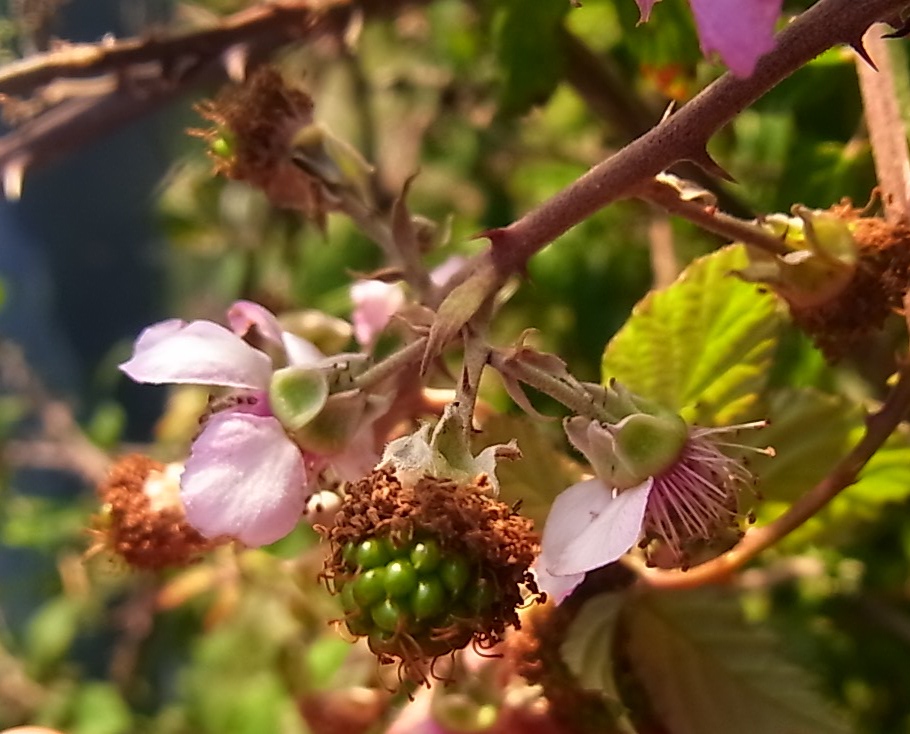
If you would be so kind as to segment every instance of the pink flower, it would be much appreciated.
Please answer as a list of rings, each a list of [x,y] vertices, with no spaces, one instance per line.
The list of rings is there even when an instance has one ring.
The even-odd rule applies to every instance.
[[[781,13],[782,0],[689,0],[697,27],[702,51],[707,55],[716,51],[734,74],[743,77],[751,75],[759,58],[774,47],[774,27]],[[648,20],[652,7],[659,0],[637,0],[643,22]]]
[[[374,464],[368,423],[339,456],[325,457],[304,452],[273,414],[267,395],[274,370],[285,365],[323,369],[338,360],[326,359],[311,343],[281,329],[273,314],[256,304],[239,300],[227,313],[233,331],[213,322],[168,320],[145,329],[136,341],[132,357],[119,368],[136,382],[194,384],[231,388],[231,393],[217,402],[227,407],[209,416],[193,444],[181,478],[181,495],[189,522],[206,537],[231,536],[252,547],[271,543],[289,533],[300,519],[308,497],[308,472],[317,474],[330,462],[346,474]],[[241,336],[263,346],[258,350]]]
[[[584,453],[601,475],[571,486],[556,498],[546,522],[541,543],[541,553],[535,566],[539,586],[560,603],[584,578],[586,572],[616,561],[640,540],[657,540],[684,564],[688,548],[693,542],[710,541],[721,531],[738,523],[738,491],[751,485],[752,476],[741,462],[722,453],[719,446],[747,447],[722,443],[722,436],[756,424],[709,429],[690,428],[681,449],[662,467],[635,485],[617,488],[606,473],[626,448],[618,444],[616,454],[609,457],[592,455],[622,430],[623,421],[614,426],[574,417],[566,423],[570,440]]]
[[[395,314],[404,304],[406,299],[404,291],[400,283],[389,283],[371,279],[356,282],[351,287],[351,298],[354,306],[352,317],[355,338],[363,348],[370,348]]]
[[[369,349],[394,316],[406,303],[406,295],[401,282],[391,283],[373,279],[357,281],[351,287],[350,293],[353,306],[352,319],[355,338],[362,347]],[[466,262],[465,257],[453,256],[444,261],[430,273],[431,282],[438,287],[445,285],[448,281]]]

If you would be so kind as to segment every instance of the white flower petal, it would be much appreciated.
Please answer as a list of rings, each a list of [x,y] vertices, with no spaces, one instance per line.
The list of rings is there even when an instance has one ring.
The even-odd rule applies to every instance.
[[[210,321],[194,321],[188,324],[173,319],[149,327],[137,339],[131,359],[120,365],[120,369],[137,382],[156,384],[169,383],[212,385],[252,389],[264,389],[268,386],[272,368],[270,359],[262,352],[253,348],[228,329]]]
[[[640,537],[643,517],[653,482],[652,477],[640,485],[623,491],[614,498],[610,489],[597,478],[576,484],[565,491],[554,501],[544,529],[541,555],[545,560],[547,573],[561,576],[577,574],[601,567],[616,560],[632,547]]]
[[[542,555],[533,568],[539,590],[547,593],[549,599],[558,605],[585,579],[585,573],[560,576],[553,575],[545,569],[546,560]]]
[[[211,417],[199,437],[195,440],[181,480],[181,493],[189,523],[208,538],[226,535],[237,538],[249,546],[261,546],[286,536],[300,520],[306,501],[306,473],[301,452],[287,437],[276,419],[237,412],[223,412]]]

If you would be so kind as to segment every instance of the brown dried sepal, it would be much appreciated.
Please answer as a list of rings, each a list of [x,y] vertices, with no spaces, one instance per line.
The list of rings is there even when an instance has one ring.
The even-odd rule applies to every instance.
[[[489,496],[489,479],[482,474],[471,484],[465,485],[449,480],[426,476],[411,487],[402,487],[391,467],[377,470],[349,487],[332,529],[321,528],[331,542],[332,554],[326,561],[325,575],[329,582],[350,574],[342,556],[344,546],[371,538],[389,538],[394,542],[405,543],[416,537],[434,537],[445,553],[461,554],[484,577],[492,580],[499,593],[494,603],[481,613],[469,618],[460,617],[449,626],[433,630],[428,638],[415,639],[403,633],[380,649],[373,648],[383,662],[401,661],[403,672],[413,679],[425,682],[428,665],[432,676],[432,662],[437,657],[472,644],[479,649],[489,649],[503,640],[508,627],[521,628],[518,610],[525,602],[521,591],[522,585],[534,602],[544,599],[529,568],[539,554],[539,541],[531,520],[516,514],[509,506]]]
[[[910,227],[903,224],[891,224],[880,218],[860,216],[860,211],[846,201],[831,208],[831,212],[848,222],[859,250],[859,258],[851,279],[835,297],[817,306],[800,308],[790,303],[791,314],[795,323],[808,334],[830,362],[835,362],[856,346],[867,335],[880,328],[889,314],[902,308],[904,295],[910,285]]]
[[[164,465],[145,456],[136,454],[123,457],[113,465],[107,478],[97,489],[99,497],[105,506],[97,524],[96,533],[102,536],[102,545],[121,557],[132,567],[149,570],[158,570],[166,567],[185,566],[214,545],[189,525],[180,506],[154,510],[143,488],[150,474],[163,471]]]
[[[204,131],[190,131],[212,142],[220,138],[226,138],[232,152],[226,157],[212,153],[215,163],[215,173],[246,182],[264,191],[275,206],[300,210],[322,226],[328,205],[322,184],[308,175],[291,161],[291,142],[298,130],[313,123],[313,101],[304,91],[288,86],[277,69],[271,67],[261,67],[242,84],[228,86],[216,98],[199,104],[196,109],[205,119],[215,124],[215,129]]]

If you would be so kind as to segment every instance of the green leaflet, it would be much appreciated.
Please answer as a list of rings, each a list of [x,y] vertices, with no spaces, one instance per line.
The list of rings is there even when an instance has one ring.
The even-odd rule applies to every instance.
[[[741,434],[740,439],[757,446],[772,446],[777,454],[773,457],[759,456],[750,459],[750,468],[758,480],[758,488],[765,499],[771,501],[792,501],[809,489],[823,477],[839,459],[847,453],[852,445],[851,434],[855,427],[862,425],[862,410],[842,397],[826,394],[810,389],[797,390],[785,389],[772,392],[768,402],[766,416],[770,423],[768,427],[750,434]]]
[[[612,592],[597,595],[586,601],[573,619],[560,648],[562,660],[576,678],[580,688],[601,693],[605,697],[618,702],[620,698],[616,685],[614,673],[614,641],[619,613],[626,595]]]
[[[753,734],[831,734],[851,731],[850,725],[829,706],[814,689],[809,675],[779,654],[779,642],[768,629],[747,623],[743,618],[737,597],[721,590],[701,589],[692,592],[646,593],[631,599],[623,610],[628,660],[637,679],[648,695],[653,712],[671,734],[730,734],[737,731]]]
[[[770,445],[776,449],[776,457],[756,457],[751,460],[750,467],[758,480],[758,487],[765,501],[759,505],[759,521],[769,521],[786,510],[790,503],[812,488],[845,456],[862,437],[864,430],[864,411],[843,397],[824,394],[810,389],[776,391],[770,396],[768,414],[771,425],[747,438],[755,445]],[[887,504],[906,500],[910,494],[910,433],[901,427],[885,443],[860,472],[858,481],[845,489],[824,509],[783,541],[783,547],[802,547],[808,542],[844,542],[849,539],[847,531],[861,523],[876,520]]]
[[[729,273],[745,266],[746,256],[742,246],[729,246],[692,262],[676,282],[666,289],[649,293],[634,309],[631,317],[605,348],[602,363],[602,375],[604,382],[614,377],[634,392],[680,412],[686,420],[701,424],[724,424],[734,422],[750,410],[764,386],[776,343],[780,322],[775,297],[739,280]]]
[[[508,504],[521,501],[521,514],[532,519],[537,529],[541,531],[553,500],[557,495],[581,478],[582,468],[563,454],[554,449],[553,443],[535,422],[518,416],[496,415],[485,421],[483,430],[478,436],[476,448],[483,447],[516,439],[523,458],[513,461],[502,461],[497,464],[496,473],[500,486],[499,500]]]

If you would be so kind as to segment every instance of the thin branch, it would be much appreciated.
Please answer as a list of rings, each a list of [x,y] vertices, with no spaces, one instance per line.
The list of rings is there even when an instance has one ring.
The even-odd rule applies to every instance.
[[[130,66],[156,62],[168,68],[174,68],[189,59],[218,57],[237,44],[255,43],[263,38],[282,39],[305,38],[311,34],[313,25],[323,23],[328,12],[349,4],[344,0],[336,0],[322,5],[306,0],[294,2],[271,2],[252,7],[227,17],[216,27],[169,37],[152,36],[103,42],[99,44],[71,44],[50,52],[35,55],[0,68],[0,95],[28,95],[40,86],[62,77],[88,77],[114,71],[118,72]]]
[[[908,153],[907,134],[897,101],[895,70],[886,41],[882,36],[887,30],[886,26],[877,23],[869,29],[863,38],[864,48],[877,67],[877,72],[860,55],[856,54],[856,63],[866,122],[886,218],[891,223],[910,223],[910,153]]]
[[[742,242],[753,246],[772,254],[783,255],[789,252],[786,246],[778,239],[755,223],[743,221],[718,210],[715,205],[707,205],[695,199],[684,199],[673,186],[652,179],[635,188],[632,193],[637,197],[661,207],[669,213],[682,217],[704,229],[719,235],[729,241]]]
[[[761,59],[751,77],[743,79],[728,73],[710,85],[679,111],[605,161],[595,166],[573,183],[507,227],[483,233],[493,241],[488,257],[502,273],[520,272],[529,258],[547,244],[606,205],[625,195],[641,182],[658,174],[679,160],[692,160],[707,168],[714,166],[705,149],[708,139],[738,113],[817,55],[839,43],[858,44],[863,34],[871,24],[905,7],[906,0],[820,0],[781,31],[776,38],[776,48]]]
[[[661,289],[667,287],[675,281],[680,272],[679,262],[675,252],[673,231],[671,223],[668,217],[660,213],[656,213],[651,217],[648,227],[648,236],[651,266],[653,275],[653,289]]]
[[[29,440],[11,440],[4,445],[0,454],[5,462],[12,466],[22,466],[67,471],[80,476],[89,484],[96,484],[103,480],[107,473],[110,461],[108,455],[88,439],[76,421],[69,405],[52,397],[27,363],[21,350],[10,342],[0,340],[0,384],[26,399],[33,413],[39,418],[41,425],[41,437]]]
[[[165,38],[130,39],[104,44],[79,44],[0,68],[0,91],[7,94],[32,91],[57,79],[109,73],[119,79],[116,90],[99,96],[67,99],[0,138],[0,178],[7,196],[17,198],[26,169],[46,164],[168,104],[198,86],[214,84],[237,77],[264,60],[276,49],[290,42],[343,36],[353,12],[348,0],[299,0],[265,3],[228,17],[216,28]],[[370,5],[370,14],[389,13],[406,0],[384,0]]]

